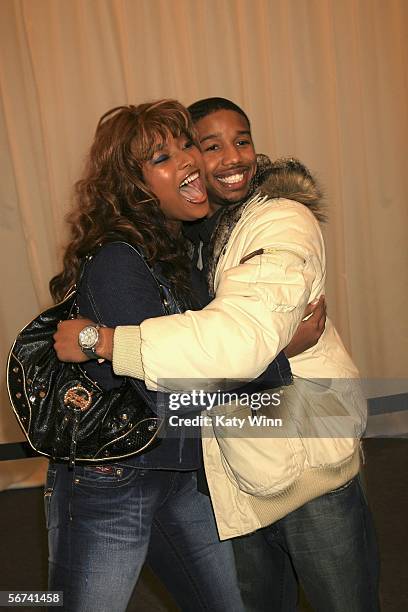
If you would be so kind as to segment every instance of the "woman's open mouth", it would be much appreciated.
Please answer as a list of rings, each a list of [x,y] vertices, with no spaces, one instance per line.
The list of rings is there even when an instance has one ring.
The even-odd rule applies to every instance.
[[[201,204],[207,200],[207,193],[204,185],[201,179],[199,171],[194,171],[187,176],[179,185],[179,190],[184,199],[191,203],[197,204]]]

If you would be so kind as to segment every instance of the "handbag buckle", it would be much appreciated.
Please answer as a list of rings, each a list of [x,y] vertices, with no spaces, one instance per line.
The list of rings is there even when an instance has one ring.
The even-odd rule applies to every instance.
[[[71,408],[78,409],[82,412],[88,410],[92,403],[92,393],[84,387],[80,385],[75,385],[67,390],[64,395],[63,401],[64,405]]]

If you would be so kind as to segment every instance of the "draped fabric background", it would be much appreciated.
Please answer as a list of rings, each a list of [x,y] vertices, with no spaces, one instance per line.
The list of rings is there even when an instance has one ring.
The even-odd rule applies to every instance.
[[[364,376],[402,379],[407,373],[407,319],[406,315],[408,254],[406,246],[408,175],[408,38],[408,2],[404,0],[69,0],[1,0],[0,7],[0,140],[2,168],[0,233],[1,257],[0,355],[2,372],[10,343],[18,330],[41,309],[49,305],[48,280],[59,270],[64,231],[63,219],[69,205],[72,186],[79,174],[99,116],[113,106],[172,96],[187,104],[197,99],[216,95],[233,99],[247,111],[252,121],[257,150],[273,156],[296,155],[317,174],[326,191],[329,217],[325,232],[328,255],[328,310]],[[0,470],[0,488],[36,482],[42,475],[43,459],[3,464]],[[1,386],[0,441],[16,441],[22,437],[10,413],[3,376]]]

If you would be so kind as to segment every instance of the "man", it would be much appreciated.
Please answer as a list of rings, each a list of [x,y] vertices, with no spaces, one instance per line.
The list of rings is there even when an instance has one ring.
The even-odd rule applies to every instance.
[[[156,388],[157,379],[208,378],[255,378],[266,368],[272,357],[288,344],[302,317],[307,302],[323,294],[325,278],[325,258],[323,242],[317,222],[310,211],[318,211],[320,194],[312,177],[305,168],[293,160],[264,167],[257,162],[248,119],[243,110],[227,100],[215,98],[197,102],[190,109],[198,131],[206,168],[206,180],[213,214],[210,243],[202,239],[201,254],[214,300],[202,311],[145,321],[139,328],[118,328],[115,333],[114,368],[117,373],[144,379],[147,385]],[[260,439],[248,444],[243,458],[236,439],[219,436],[210,428],[202,442],[207,475],[220,537],[225,538],[249,533],[268,525],[261,533],[267,546],[282,546],[314,609],[337,611],[378,610],[377,589],[378,572],[375,541],[369,513],[358,479],[359,453],[357,438],[344,434],[272,438],[266,447]],[[310,411],[332,403],[335,408],[329,415],[336,417],[343,408],[360,435],[364,420],[363,409],[349,380],[359,376],[331,322],[327,320],[325,331],[316,346],[290,360],[293,374],[306,379],[327,378],[331,383],[306,385],[313,399],[300,398]],[[111,332],[104,330],[102,342],[96,349],[101,356],[111,358]],[[57,335],[56,349],[68,360],[77,357],[65,349],[63,337]],[[293,609],[294,604],[283,597],[280,610]],[[260,191],[253,194],[254,182],[260,183]],[[256,447],[267,450],[260,457]],[[260,601],[248,604],[255,610]],[[294,403],[294,418],[300,405]]]

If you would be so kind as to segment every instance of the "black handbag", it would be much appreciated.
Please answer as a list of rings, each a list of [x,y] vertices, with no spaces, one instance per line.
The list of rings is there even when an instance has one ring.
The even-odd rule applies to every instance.
[[[60,362],[55,354],[53,337],[59,321],[71,318],[77,314],[76,308],[77,290],[86,265],[85,261],[77,284],[63,301],[41,313],[20,332],[10,350],[7,367],[7,383],[10,400],[17,419],[31,447],[40,454],[67,461],[73,466],[75,461],[104,462],[142,453],[160,441],[159,435],[163,422],[150,407],[144,384],[140,381],[125,379],[119,388],[104,390],[89,378],[80,364]],[[165,314],[167,313],[165,295],[168,290],[162,286],[137,249],[135,249],[154,277],[158,286]]]

